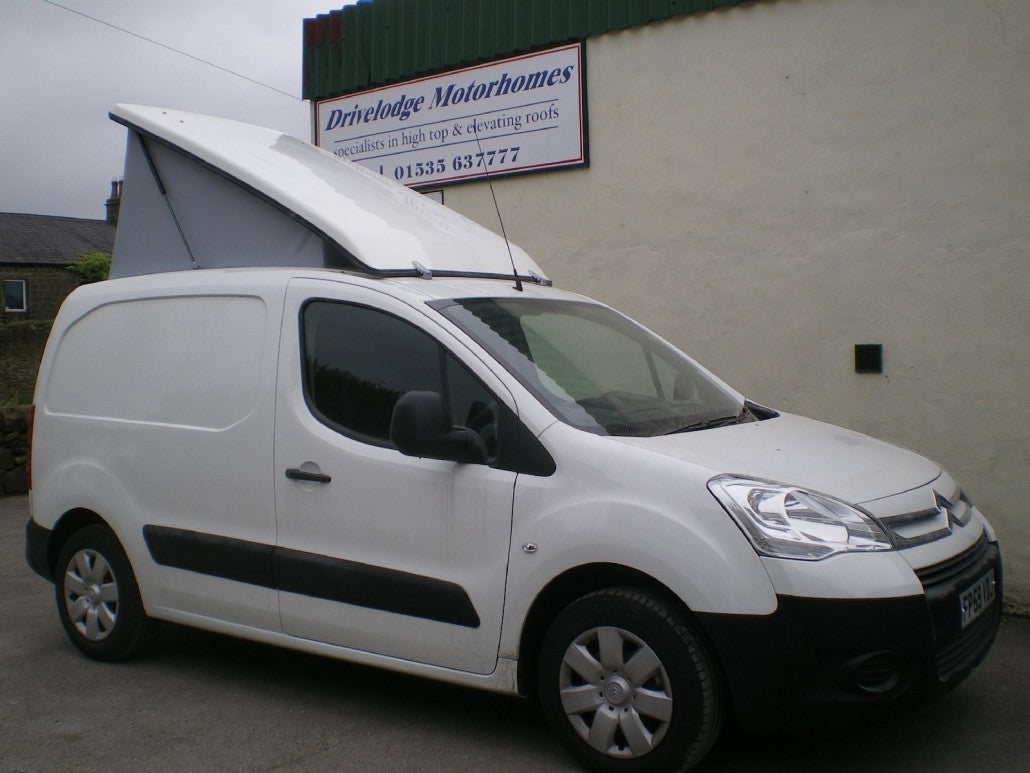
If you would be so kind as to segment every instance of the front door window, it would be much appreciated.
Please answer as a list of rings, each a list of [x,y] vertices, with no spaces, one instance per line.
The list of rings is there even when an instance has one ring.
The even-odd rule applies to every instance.
[[[424,332],[395,316],[360,305],[325,301],[312,301],[305,306],[303,313],[303,344],[306,399],[314,414],[324,423],[345,434],[368,443],[388,446],[393,409],[399,398],[409,391],[422,390],[440,393],[449,407],[452,425],[469,427],[481,435],[492,458],[497,448],[498,403],[475,377],[436,341]]]

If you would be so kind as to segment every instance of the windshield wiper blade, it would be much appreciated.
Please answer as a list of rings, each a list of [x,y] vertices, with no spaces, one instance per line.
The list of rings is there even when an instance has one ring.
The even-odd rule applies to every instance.
[[[667,435],[696,431],[739,423],[743,421],[747,416],[747,409],[745,408],[739,414],[734,415],[703,420],[691,423],[665,433]]]

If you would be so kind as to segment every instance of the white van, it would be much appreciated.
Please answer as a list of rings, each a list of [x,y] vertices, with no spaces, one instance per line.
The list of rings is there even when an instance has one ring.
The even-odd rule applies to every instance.
[[[994,533],[954,480],[930,460],[863,435],[754,404],[649,330],[602,304],[554,287],[524,252],[430,200],[291,137],[228,121],[155,108],[117,106],[111,117],[130,128],[125,190],[111,281],[81,287],[66,299],[46,347],[35,397],[27,555],[34,570],[55,584],[58,615],[74,645],[100,661],[127,658],[149,643],[160,620],[476,687],[537,697],[555,732],[584,765],[599,770],[675,770],[691,766],[709,750],[731,712],[744,728],[791,727],[805,717],[882,708],[955,686],[987,654],[1001,618],[1001,563]]]

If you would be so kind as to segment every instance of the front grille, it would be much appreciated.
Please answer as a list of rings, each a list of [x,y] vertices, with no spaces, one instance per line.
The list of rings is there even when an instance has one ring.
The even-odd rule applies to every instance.
[[[982,616],[947,644],[938,649],[936,659],[938,678],[945,683],[954,674],[972,667],[985,655],[994,639],[999,621],[998,606],[996,602]]]
[[[927,509],[890,515],[881,515],[880,522],[888,531],[896,548],[901,550],[941,539],[951,535],[955,528],[964,528],[971,522],[973,510],[972,505],[959,488],[955,490],[949,499],[934,490],[932,506]]]
[[[990,545],[985,534],[981,534],[976,543],[965,551],[951,558],[937,564],[916,570],[916,574],[924,588],[928,592],[943,585],[953,583],[956,578],[961,578],[973,567],[980,563],[990,550]]]
[[[923,586],[934,629],[937,673],[940,682],[947,682],[954,676],[968,671],[983,658],[993,641],[999,624],[1002,594],[1000,554],[996,545],[988,541],[984,534],[971,547],[958,555],[934,565],[915,571]],[[995,580],[995,597],[990,607],[976,620],[963,629],[961,625],[960,594],[993,569]]]

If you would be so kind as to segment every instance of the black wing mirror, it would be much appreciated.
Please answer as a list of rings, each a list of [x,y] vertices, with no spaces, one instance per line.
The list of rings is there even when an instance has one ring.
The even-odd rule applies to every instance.
[[[404,455],[469,463],[486,463],[488,456],[486,447],[482,439],[476,432],[464,427],[455,427],[450,423],[442,396],[438,392],[422,391],[412,391],[403,395],[394,406],[389,439]]]

